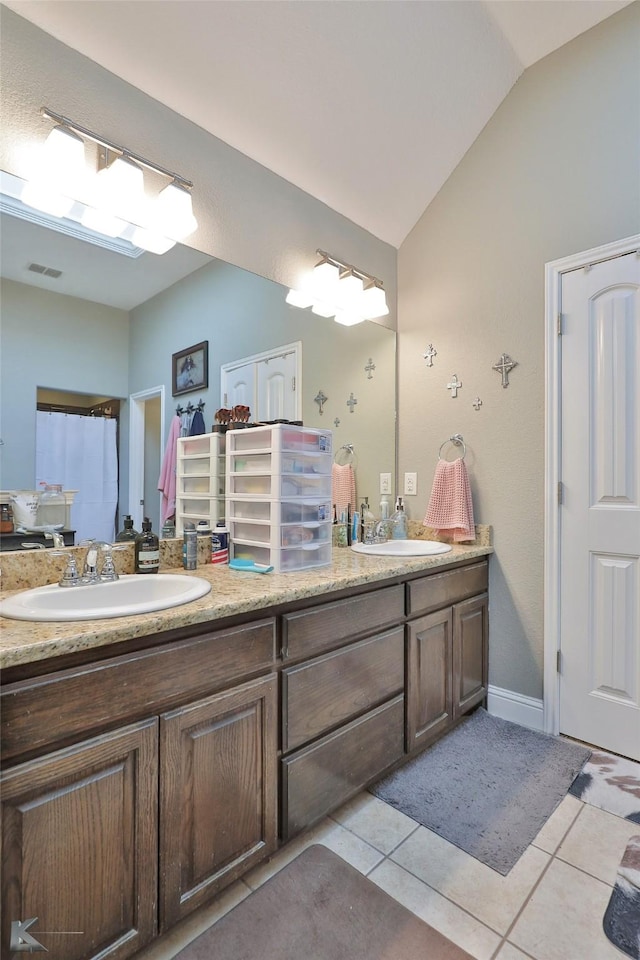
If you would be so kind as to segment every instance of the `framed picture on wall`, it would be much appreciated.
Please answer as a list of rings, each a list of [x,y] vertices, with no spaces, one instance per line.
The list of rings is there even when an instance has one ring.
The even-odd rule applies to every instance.
[[[172,395],[176,396],[203,389],[208,387],[208,341],[204,341],[172,355]]]

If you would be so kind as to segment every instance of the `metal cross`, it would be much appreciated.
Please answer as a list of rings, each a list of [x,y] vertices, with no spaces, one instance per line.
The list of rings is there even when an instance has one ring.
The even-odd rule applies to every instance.
[[[354,398],[353,392],[351,392],[350,397],[346,402],[346,405],[350,407],[350,413],[354,413],[354,406],[358,403],[357,399]]]
[[[472,403],[473,408],[474,407],[476,411],[479,411],[480,407],[481,407],[483,402],[478,395]]]
[[[372,371],[376,369],[376,365],[372,362],[372,358],[369,358],[368,363],[364,368],[367,373],[367,378],[372,380]]]
[[[438,354],[434,347],[432,343],[430,343],[427,348],[423,356],[426,361],[427,366],[432,367],[433,365],[433,358]]]
[[[492,366],[492,369],[501,373],[502,379],[502,387],[506,389],[509,385],[509,373],[518,363],[512,360],[508,354],[503,353],[497,363]]]
[[[323,413],[323,407],[324,403],[328,400],[328,397],[324,395],[323,391],[319,389],[319,391],[315,398],[314,397],[314,402],[318,403],[319,407],[319,412],[321,416]]]
[[[334,424],[336,428],[337,429],[340,423],[341,422],[339,417],[336,417],[334,420]]]
[[[457,374],[454,374],[451,380],[451,382],[447,384],[447,389],[449,389],[453,392],[451,394],[452,398],[456,398],[458,389],[460,389],[463,383],[457,379]]]

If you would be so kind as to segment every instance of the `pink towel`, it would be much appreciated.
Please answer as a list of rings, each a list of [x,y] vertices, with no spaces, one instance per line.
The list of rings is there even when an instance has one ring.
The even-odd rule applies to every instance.
[[[429,526],[452,538],[455,542],[474,539],[475,529],[471,490],[467,470],[463,459],[459,458],[451,462],[440,459],[436,467],[431,495],[426,514],[423,522],[424,526]]]
[[[348,505],[350,505],[352,514],[356,507],[356,497],[355,474],[351,464],[340,465],[335,463],[332,466],[332,500],[337,510],[338,519],[340,519],[341,511],[346,511]]]
[[[180,419],[176,414],[171,421],[168,438],[162,462],[160,476],[158,482],[158,490],[162,491],[161,506],[161,517],[163,525],[169,517],[174,516],[176,511],[176,479],[177,457],[177,440],[180,435],[181,423]]]

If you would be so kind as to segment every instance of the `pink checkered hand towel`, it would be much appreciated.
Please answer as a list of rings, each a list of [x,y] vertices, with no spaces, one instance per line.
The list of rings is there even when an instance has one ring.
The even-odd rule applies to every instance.
[[[340,465],[335,463],[332,466],[332,501],[336,507],[339,520],[342,510],[346,511],[349,505],[352,512],[356,509],[356,491],[355,474],[351,464]]]
[[[471,490],[467,470],[463,459],[459,458],[453,461],[439,460],[437,464],[429,503],[423,524],[451,538],[456,542],[475,539],[475,528]]]

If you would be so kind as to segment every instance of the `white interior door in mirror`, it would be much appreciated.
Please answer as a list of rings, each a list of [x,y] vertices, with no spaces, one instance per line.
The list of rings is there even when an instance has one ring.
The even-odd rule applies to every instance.
[[[255,362],[249,361],[229,371],[224,368],[229,365],[223,365],[221,369],[221,405],[225,408],[231,408],[237,404],[249,406],[253,416],[256,409],[255,399],[256,395],[256,379]]]
[[[297,420],[297,379],[296,358],[293,352],[257,362],[257,403],[256,412],[260,420],[273,420],[280,419]]]
[[[221,399],[223,407],[230,408],[237,404],[250,406],[252,420],[263,421],[279,419],[302,420],[301,386],[302,344],[298,342],[274,348],[263,353],[243,358],[221,366]]]

